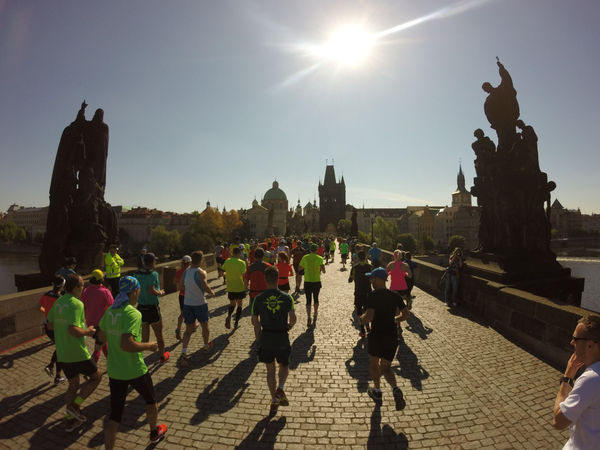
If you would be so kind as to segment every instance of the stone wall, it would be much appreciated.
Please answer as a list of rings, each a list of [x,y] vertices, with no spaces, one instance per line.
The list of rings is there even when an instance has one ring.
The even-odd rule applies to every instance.
[[[43,328],[44,316],[40,309],[39,301],[42,295],[52,288],[48,287],[8,294],[0,296],[0,352],[38,337],[43,334]],[[180,265],[179,261],[171,261],[156,265],[156,269],[158,273],[161,286],[168,293],[175,292],[177,288],[174,280],[176,271]],[[202,267],[208,271],[216,270],[216,262],[213,254],[205,254],[203,260]],[[123,275],[131,275],[135,270],[123,271]]]

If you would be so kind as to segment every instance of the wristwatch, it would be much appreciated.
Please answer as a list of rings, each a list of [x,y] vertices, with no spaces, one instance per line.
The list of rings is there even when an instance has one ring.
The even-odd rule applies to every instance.
[[[559,384],[561,384],[564,382],[568,383],[572,388],[574,383],[573,379],[565,376],[564,376],[560,378]]]

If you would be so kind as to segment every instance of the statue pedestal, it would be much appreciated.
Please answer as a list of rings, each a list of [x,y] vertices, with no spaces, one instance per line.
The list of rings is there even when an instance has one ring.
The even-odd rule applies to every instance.
[[[584,289],[584,279],[571,277],[571,269],[562,267],[556,260],[555,254],[550,253],[546,255],[500,255],[488,253],[472,253],[465,262],[464,272],[481,278],[529,292],[541,296],[556,299],[569,304],[580,306],[582,293]]]

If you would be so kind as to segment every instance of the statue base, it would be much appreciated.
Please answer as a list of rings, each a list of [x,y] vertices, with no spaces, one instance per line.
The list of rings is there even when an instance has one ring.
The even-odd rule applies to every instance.
[[[465,263],[464,271],[469,274],[541,296],[556,299],[569,304],[580,306],[582,293],[584,289],[584,279],[571,277],[571,269],[562,267],[552,252],[546,255],[530,255],[522,254],[518,256],[510,255],[502,255],[481,252],[477,253],[471,253]]]

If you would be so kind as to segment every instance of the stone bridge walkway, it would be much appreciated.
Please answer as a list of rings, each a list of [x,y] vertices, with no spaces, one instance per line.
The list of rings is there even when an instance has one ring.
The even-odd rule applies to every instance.
[[[175,365],[182,349],[173,335],[179,306],[175,292],[161,299],[166,341],[172,353],[171,361],[158,367],[155,354],[147,357],[160,404],[159,419],[168,425],[167,437],[158,447],[173,449],[194,448],[428,448],[561,448],[569,434],[551,429],[550,420],[560,372],[520,348],[459,307],[455,313],[449,313],[441,301],[417,289],[411,321],[403,324],[403,339],[393,366],[407,403],[404,411],[395,410],[390,388],[382,381],[384,398],[382,407],[375,406],[366,393],[369,380],[365,340],[360,340],[351,320],[353,286],[347,283],[347,275],[338,261],[327,266],[318,321],[314,329],[306,329],[305,296],[297,306],[298,324],[291,332],[293,347],[291,373],[285,388],[291,404],[270,418],[264,366],[249,352],[254,337],[247,310],[239,328],[231,332],[223,327],[227,308],[226,293],[210,273],[211,284],[218,292],[218,298],[209,300],[211,337],[216,344],[209,355],[200,350],[200,333],[191,337],[192,365],[185,371]],[[104,377],[98,389],[82,406],[89,420],[73,433],[64,431],[63,385],[54,386],[43,370],[53,351],[46,336],[0,355],[0,447],[9,449],[26,448],[100,448],[103,444],[103,420],[109,411],[108,378]],[[129,394],[116,448],[145,448],[149,442],[143,400],[134,392]],[[101,372],[106,370],[103,355],[100,361]]]

